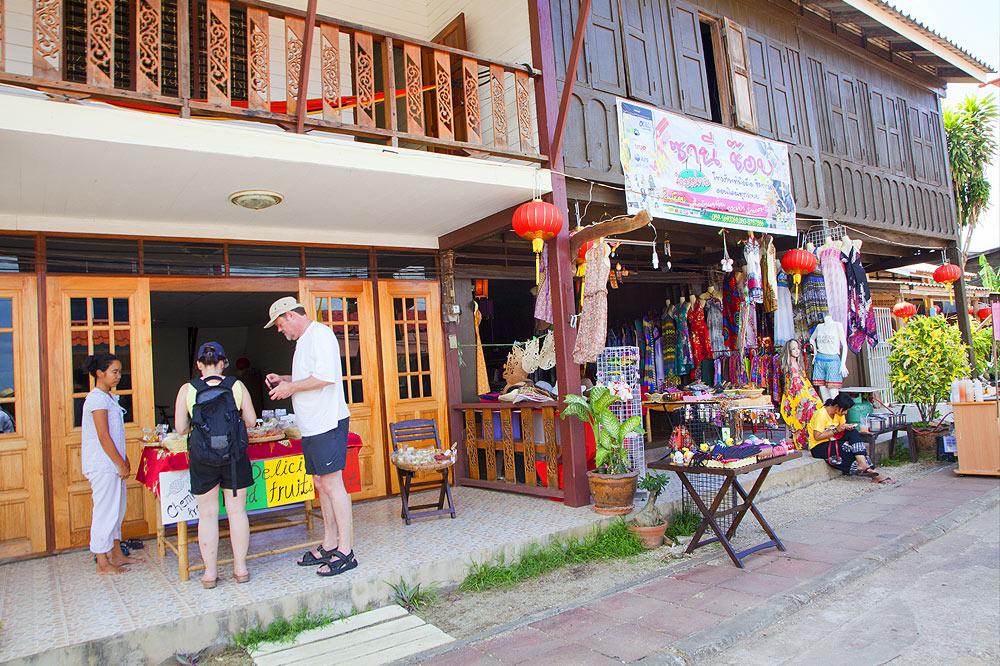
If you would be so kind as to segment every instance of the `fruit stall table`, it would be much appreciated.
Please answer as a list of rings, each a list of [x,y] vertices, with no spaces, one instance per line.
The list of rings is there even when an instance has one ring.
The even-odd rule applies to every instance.
[[[306,475],[300,439],[251,444],[247,451],[252,466],[254,485],[247,489],[247,511],[250,516],[268,514],[270,519],[252,522],[250,529],[251,533],[304,525],[310,531],[314,517],[321,517],[320,512],[314,510],[315,489],[310,475]],[[190,490],[188,455],[186,451],[172,452],[160,447],[148,446],[142,452],[135,478],[157,497],[157,552],[162,558],[168,548],[177,555],[180,581],[188,581],[191,572],[205,569],[202,564],[192,566],[189,561],[189,523],[197,523],[197,503]],[[349,433],[348,452],[343,481],[349,493],[361,490],[358,456],[363,440],[354,433]],[[248,559],[312,548],[320,542],[315,540],[248,555]],[[303,518],[295,519],[273,515],[276,507],[290,507],[302,504]],[[176,524],[176,539],[170,539],[166,532],[166,525]],[[220,518],[225,516],[220,492]],[[231,563],[232,559],[219,559],[219,565]],[[220,530],[220,538],[229,533]]]
[[[721,543],[734,564],[740,568],[744,568],[742,561],[747,555],[772,547],[782,551],[786,549],[753,501],[773,466],[802,457],[801,451],[794,451],[782,456],[768,459],[740,467],[714,467],[675,465],[666,459],[648,464],[649,468],[675,472],[685,487],[702,514],[703,518],[685,552],[692,553],[695,549],[717,542]],[[752,512],[757,521],[769,537],[768,541],[736,552],[731,542],[739,525],[748,511]],[[725,478],[709,507],[688,478],[689,474],[711,474]],[[718,510],[731,487],[735,489],[744,502],[724,511]],[[749,492],[745,491],[736,477],[757,470],[761,471]],[[727,531],[723,532],[716,519],[731,514],[734,519]],[[704,534],[709,526],[717,537],[701,540]]]

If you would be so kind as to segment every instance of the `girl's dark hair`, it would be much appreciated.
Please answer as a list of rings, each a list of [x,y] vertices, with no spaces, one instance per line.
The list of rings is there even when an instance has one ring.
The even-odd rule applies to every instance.
[[[200,354],[197,360],[204,365],[209,366],[214,366],[220,363],[229,362],[225,353],[220,347],[209,345],[205,345]]]
[[[97,371],[106,372],[112,363],[120,360],[115,355],[105,352],[100,352],[86,357],[83,363],[84,370],[96,378]]]
[[[855,405],[854,400],[848,395],[844,393],[840,393],[835,397],[830,399],[825,402],[825,406],[834,406],[846,411]]]

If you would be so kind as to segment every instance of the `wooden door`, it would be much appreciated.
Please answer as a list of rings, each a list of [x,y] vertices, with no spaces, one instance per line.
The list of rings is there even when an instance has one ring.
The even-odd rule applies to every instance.
[[[386,492],[384,419],[378,368],[373,289],[370,282],[351,280],[303,280],[300,284],[300,300],[311,318],[331,328],[337,336],[340,344],[345,396],[351,411],[350,430],[360,436],[364,445],[359,455],[359,461],[362,490],[353,496],[357,499],[385,496]]]
[[[45,497],[40,409],[37,292],[34,276],[0,276],[0,411],[0,496],[0,559],[44,552],[46,548]]]
[[[449,448],[448,413],[439,291],[439,283],[429,281],[380,281],[379,286],[380,318],[386,420],[387,424],[412,419],[435,419],[443,447]],[[392,492],[398,492],[398,482],[394,473],[390,479]]]
[[[122,379],[117,390],[125,415],[127,454],[134,473],[140,457],[142,428],[155,426],[152,374],[152,361],[148,280],[140,278],[100,278],[68,277],[48,279],[49,392],[51,407],[52,495],[56,549],[88,545],[92,506],[89,484],[81,471],[81,424],[83,403],[94,381],[82,368],[83,360],[90,354],[102,351],[112,352],[122,360]],[[132,478],[127,484],[127,511],[123,529],[125,539],[155,533],[156,521],[154,497]]]

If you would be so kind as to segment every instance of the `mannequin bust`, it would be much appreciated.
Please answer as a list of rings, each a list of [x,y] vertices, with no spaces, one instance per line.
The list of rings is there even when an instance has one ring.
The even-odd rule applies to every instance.
[[[828,313],[822,322],[818,324],[810,339],[814,352],[813,382],[817,386],[824,401],[835,397],[839,394],[843,381],[848,375],[846,361],[848,348],[847,344],[844,324],[835,321]]]
[[[810,253],[814,253],[815,251],[815,245],[810,242],[806,244],[806,250],[810,252]]]
[[[695,294],[691,293],[688,298],[689,304],[693,306],[696,302],[698,297]]]

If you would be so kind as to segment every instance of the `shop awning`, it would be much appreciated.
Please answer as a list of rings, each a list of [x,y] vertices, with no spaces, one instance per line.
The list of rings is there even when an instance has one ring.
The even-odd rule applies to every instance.
[[[7,88],[0,93],[0,228],[21,230],[360,245],[436,248],[438,237],[551,190],[550,173],[534,166],[363,143],[330,134],[293,135],[280,129],[229,121],[187,120],[113,108],[101,103],[58,103],[36,93]],[[284,196],[283,203],[260,212],[243,209],[228,202],[231,193],[249,189],[271,190]]]

